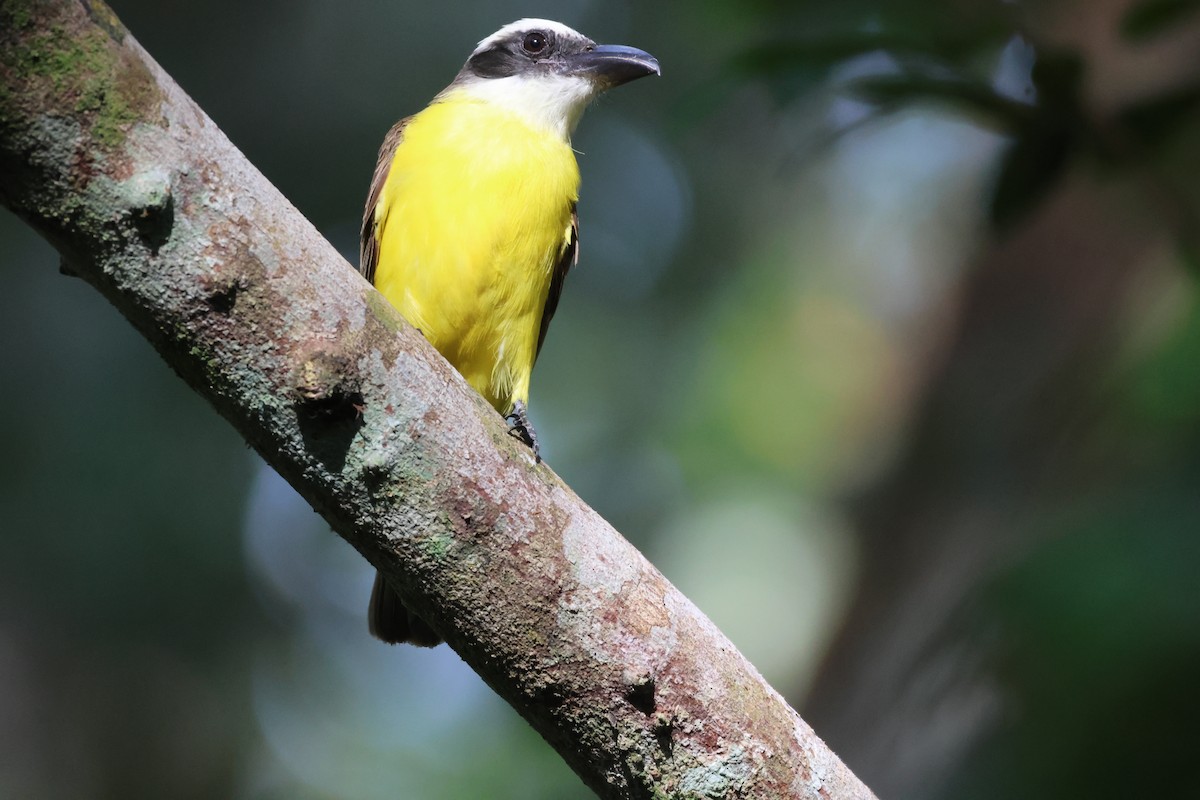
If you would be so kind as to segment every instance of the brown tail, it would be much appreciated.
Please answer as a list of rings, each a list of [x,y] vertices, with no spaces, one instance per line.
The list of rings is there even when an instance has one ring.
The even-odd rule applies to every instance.
[[[381,573],[377,572],[371,596],[368,617],[370,634],[389,644],[411,643],[418,646],[431,647],[441,643],[441,637],[428,626],[421,618],[409,611]]]

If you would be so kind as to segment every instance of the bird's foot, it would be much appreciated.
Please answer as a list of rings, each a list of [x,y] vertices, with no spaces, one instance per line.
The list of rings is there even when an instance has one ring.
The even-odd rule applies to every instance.
[[[510,426],[509,434],[518,438],[531,448],[536,462],[541,462],[540,449],[535,429],[529,420],[525,403],[521,401],[515,401],[512,412],[506,418]]]

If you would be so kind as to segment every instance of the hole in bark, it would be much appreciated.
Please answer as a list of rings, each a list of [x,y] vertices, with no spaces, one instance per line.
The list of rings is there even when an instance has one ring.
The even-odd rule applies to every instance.
[[[235,281],[224,288],[210,295],[207,299],[208,305],[216,312],[222,314],[229,314],[235,305],[237,296],[243,288],[240,281]]]
[[[647,715],[653,714],[656,708],[655,693],[655,685],[653,679],[647,674],[630,685],[626,692],[626,699],[637,709]]]
[[[173,195],[167,194],[160,205],[150,206],[139,209],[133,213],[132,220],[135,229],[143,241],[149,248],[152,255],[157,255],[162,246],[169,240],[173,229],[174,219]]]
[[[659,747],[666,756],[671,757],[673,748],[673,732],[675,728],[675,720],[671,715],[659,713],[656,718],[654,728],[654,734]]]
[[[299,400],[296,404],[297,424],[307,447],[324,466],[333,472],[340,472],[345,464],[350,444],[362,426],[365,401],[362,392],[343,377],[347,366],[343,359],[334,354],[320,353],[304,362],[300,367],[296,382]]]
[[[315,457],[332,472],[340,472],[345,464],[351,442],[363,424],[362,414],[363,396],[360,392],[339,390],[319,400],[303,401],[297,407],[297,423],[306,445]]]

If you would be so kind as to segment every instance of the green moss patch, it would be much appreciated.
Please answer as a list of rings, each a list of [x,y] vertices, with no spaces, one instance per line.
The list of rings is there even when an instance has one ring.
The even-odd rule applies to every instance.
[[[0,0],[0,81],[0,122],[42,114],[71,115],[104,147],[119,146],[131,124],[150,115],[159,98],[156,82],[144,63],[124,44],[125,34],[112,12],[101,4],[35,3]],[[93,7],[101,9],[105,24],[98,24]]]

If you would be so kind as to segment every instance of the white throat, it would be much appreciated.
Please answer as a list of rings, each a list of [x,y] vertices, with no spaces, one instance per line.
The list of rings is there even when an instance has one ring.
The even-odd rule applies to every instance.
[[[584,111],[597,93],[595,85],[585,77],[577,76],[553,75],[533,76],[518,75],[510,77],[461,81],[450,90],[503,108],[518,116],[534,127],[552,131],[565,141],[569,141]]]

